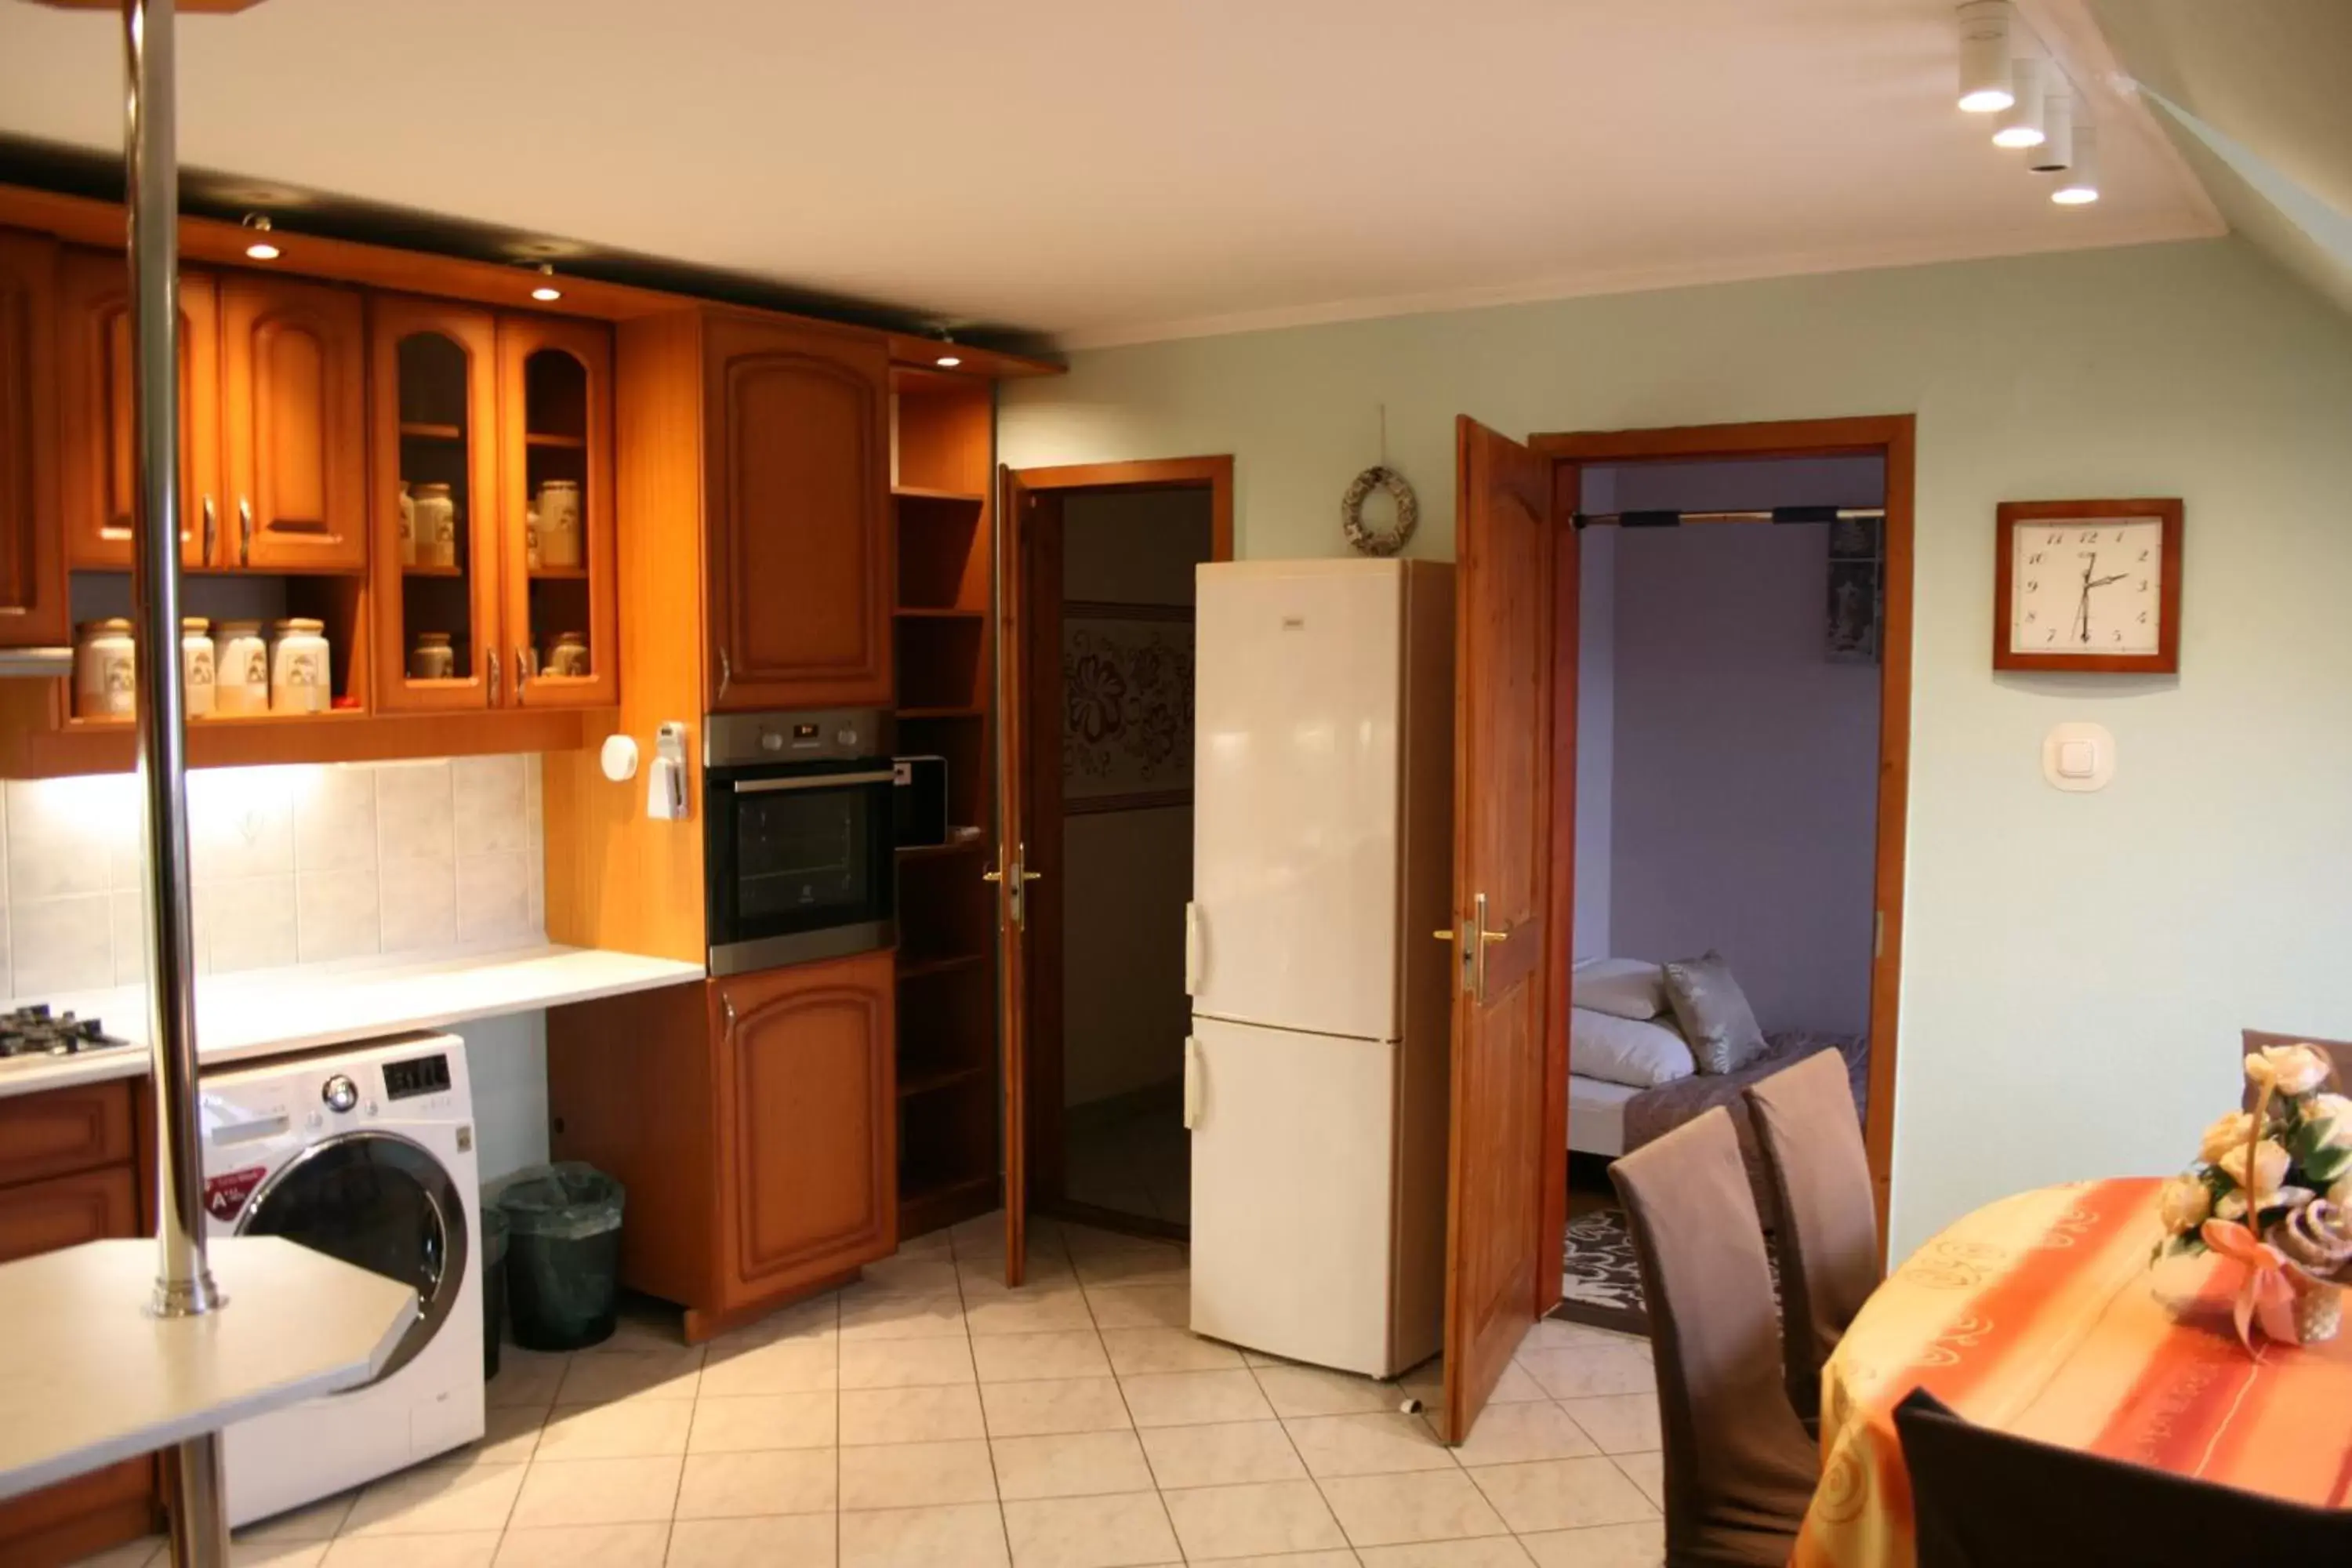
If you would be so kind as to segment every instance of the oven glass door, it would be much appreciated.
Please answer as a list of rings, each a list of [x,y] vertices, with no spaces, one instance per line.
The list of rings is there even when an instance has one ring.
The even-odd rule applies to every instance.
[[[711,941],[715,948],[889,921],[894,910],[893,788],[889,769],[853,763],[839,770],[761,773],[752,770],[715,771],[709,784]]]

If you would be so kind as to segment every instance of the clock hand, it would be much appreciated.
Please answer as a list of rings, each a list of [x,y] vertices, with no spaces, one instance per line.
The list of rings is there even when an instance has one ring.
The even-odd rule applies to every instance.
[[[2087,586],[2093,588],[2110,584],[2124,580],[2130,574],[2123,573],[2097,578],[2090,582]]]
[[[2078,604],[2076,624],[2080,630],[2080,640],[2086,645],[2090,639],[2088,604],[2092,575],[2095,569],[2096,555],[2095,551],[2087,552],[2088,558],[2084,574],[2084,582]]]

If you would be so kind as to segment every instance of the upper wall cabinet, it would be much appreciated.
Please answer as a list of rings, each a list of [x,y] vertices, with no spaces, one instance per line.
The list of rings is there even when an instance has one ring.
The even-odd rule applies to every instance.
[[[219,284],[227,492],[235,497],[234,527],[225,528],[224,564],[275,572],[335,572],[359,569],[366,561],[365,336],[361,295],[338,286],[231,274]]]
[[[71,567],[129,568],[134,510],[133,401],[128,268],[121,254],[68,250],[60,262],[58,375],[63,461],[59,485],[67,557]],[[211,275],[190,268],[180,275],[179,380],[182,477],[182,562],[188,568],[201,568],[217,558],[222,500],[219,349],[216,285]]]
[[[887,502],[887,350],[882,338],[713,313],[706,336],[709,541],[709,705],[713,710],[891,705],[891,546]]]
[[[63,645],[69,633],[67,585],[58,531],[54,525],[57,505],[54,338],[58,246],[44,237],[0,230],[0,645]]]
[[[619,654],[614,482],[612,471],[612,339],[603,325],[541,316],[509,316],[499,323],[502,506],[506,521],[502,569],[507,634],[518,679],[514,699],[524,706],[607,706],[617,700]]]

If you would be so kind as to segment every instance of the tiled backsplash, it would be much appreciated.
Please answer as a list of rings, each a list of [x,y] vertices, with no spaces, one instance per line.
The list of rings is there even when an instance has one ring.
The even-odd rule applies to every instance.
[[[208,770],[188,775],[189,829],[195,905],[194,941],[198,973],[218,973],[465,947],[500,949],[542,941],[544,861],[538,756],[508,755],[408,763]],[[6,782],[1,820],[0,994],[27,999],[138,982],[143,974],[140,805],[132,775]]]

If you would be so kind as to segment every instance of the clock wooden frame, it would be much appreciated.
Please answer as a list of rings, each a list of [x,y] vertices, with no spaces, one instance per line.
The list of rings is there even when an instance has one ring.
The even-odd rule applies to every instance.
[[[1998,505],[1995,554],[1993,667],[1996,670],[2078,672],[2105,674],[2177,674],[2179,666],[2184,521],[2182,500],[2170,498],[2005,502]],[[2158,645],[2154,653],[2058,655],[2011,649],[2013,533],[2020,524],[2086,523],[2149,517],[2161,520],[2161,541]]]

